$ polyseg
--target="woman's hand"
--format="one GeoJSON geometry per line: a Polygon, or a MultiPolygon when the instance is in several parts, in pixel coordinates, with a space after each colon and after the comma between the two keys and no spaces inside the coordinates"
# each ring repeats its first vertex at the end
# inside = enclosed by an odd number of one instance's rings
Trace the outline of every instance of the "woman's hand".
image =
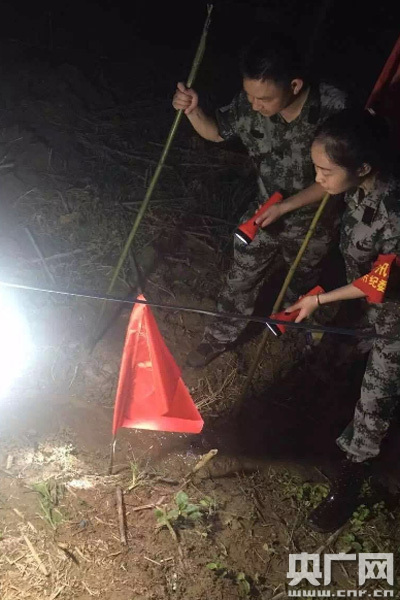
{"type": "Polygon", "coordinates": [[[274,222],[282,216],[285,212],[282,207],[282,203],[278,203],[273,205],[268,208],[256,219],[255,223],[262,228],[267,226],[274,222]]]}
{"type": "Polygon", "coordinates": [[[286,313],[291,313],[296,311],[300,311],[294,323],[299,323],[313,314],[313,313],[318,307],[318,296],[314,295],[312,296],[305,296],[302,298],[295,304],[285,310],[286,313]]]}

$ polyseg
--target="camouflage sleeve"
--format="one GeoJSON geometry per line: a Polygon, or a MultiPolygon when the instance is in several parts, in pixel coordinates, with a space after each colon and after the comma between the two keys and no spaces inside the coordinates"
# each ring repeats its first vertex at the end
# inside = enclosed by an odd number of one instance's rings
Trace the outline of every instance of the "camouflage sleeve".
{"type": "Polygon", "coordinates": [[[395,254],[400,257],[400,215],[398,205],[399,199],[398,190],[396,190],[397,193],[393,194],[385,203],[385,207],[387,211],[387,219],[383,231],[379,250],[383,254],[395,254]]]}
{"type": "Polygon", "coordinates": [[[398,180],[392,179],[383,186],[379,187],[381,202],[377,223],[378,229],[378,238],[375,243],[375,247],[379,254],[370,272],[352,283],[364,292],[368,302],[380,303],[394,295],[396,301],[400,299],[398,282],[400,259],[400,210],[399,206],[400,186],[398,180]]]}
{"type": "Polygon", "coordinates": [[[229,105],[217,109],[216,113],[216,117],[218,129],[220,135],[224,140],[228,140],[238,135],[237,133],[238,111],[239,99],[237,95],[229,105]]]}
{"type": "Polygon", "coordinates": [[[395,254],[400,257],[400,236],[395,236],[397,237],[385,239],[382,246],[382,253],[385,254],[395,254]]]}

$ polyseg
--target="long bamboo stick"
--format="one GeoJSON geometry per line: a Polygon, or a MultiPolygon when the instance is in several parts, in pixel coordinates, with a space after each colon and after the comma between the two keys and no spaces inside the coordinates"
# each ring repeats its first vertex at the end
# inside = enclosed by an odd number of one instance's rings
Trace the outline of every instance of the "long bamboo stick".
{"type": "MultiPolygon", "coordinates": [[[[113,289],[130,248],[147,208],[157,183],[174,138],[183,115],[183,111],[181,108],[176,114],[161,155],[148,187],[144,198],[131,230],[113,273],[109,286],[107,290],[107,294],[111,293],[113,289]]],[[[192,87],[194,81],[203,57],[206,45],[206,40],[211,20],[211,13],[214,5],[207,5],[207,15],[200,40],[197,49],[186,84],[188,88],[192,87]]],[[[105,312],[106,302],[103,302],[98,319],[99,324],[105,312]]]]}
{"type": "MultiPolygon", "coordinates": [[[[308,245],[310,240],[314,233],[319,220],[329,199],[329,194],[326,194],[320,204],[315,214],[311,224],[295,259],[288,272],[274,305],[272,310],[272,314],[278,313],[287,290],[291,282],[298,265],[308,245]]],[[[238,413],[247,395],[255,372],[260,361],[261,355],[265,347],[269,334],[269,329],[265,329],[262,338],[258,347],[256,355],[248,373],[243,389],[235,409],[235,413],[238,413]]]]}

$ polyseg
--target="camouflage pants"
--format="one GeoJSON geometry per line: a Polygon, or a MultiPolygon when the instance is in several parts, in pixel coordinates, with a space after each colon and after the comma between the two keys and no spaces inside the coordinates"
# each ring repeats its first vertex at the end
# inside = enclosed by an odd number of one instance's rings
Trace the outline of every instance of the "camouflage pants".
{"type": "MultiPolygon", "coordinates": [[[[233,264],[227,276],[226,283],[218,298],[217,309],[221,312],[233,312],[249,315],[253,314],[255,304],[261,287],[265,280],[282,258],[289,269],[295,258],[313,219],[313,213],[291,214],[288,219],[283,219],[264,229],[260,229],[252,242],[247,245],[234,237],[234,255],[233,264]]],[[[292,303],[318,283],[321,261],[336,240],[338,220],[334,209],[326,212],[326,219],[321,219],[297,269],[287,294],[286,300],[292,303]]],[[[206,328],[203,340],[212,343],[228,344],[235,341],[246,326],[246,322],[220,319],[206,328]]],[[[254,213],[256,206],[254,205],[243,216],[241,222],[246,221],[254,213]]]]}
{"type": "Polygon", "coordinates": [[[356,406],[353,420],[337,440],[338,446],[346,453],[348,458],[355,462],[362,462],[377,456],[380,450],[380,445],[390,425],[391,421],[400,399],[400,304],[389,302],[382,305],[371,306],[368,311],[369,322],[374,324],[374,330],[378,333],[397,337],[397,341],[374,340],[369,357],[361,388],[361,394],[356,406]]]}

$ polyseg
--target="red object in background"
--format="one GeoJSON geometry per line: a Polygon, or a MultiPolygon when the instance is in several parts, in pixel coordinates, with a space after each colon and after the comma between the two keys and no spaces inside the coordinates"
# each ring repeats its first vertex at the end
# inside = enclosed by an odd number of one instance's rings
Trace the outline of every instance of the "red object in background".
{"type": "MultiPolygon", "coordinates": [[[[114,436],[120,427],[145,429],[150,430],[191,433],[200,433],[204,423],[181,377],[181,373],[166,345],[160,333],[155,320],[148,306],[137,303],[133,308],[129,323],[122,358],[114,414],[112,432],[114,436]]],[[[143,295],[137,299],[144,300],[143,295]]]]}
{"type": "Polygon", "coordinates": [[[282,201],[283,197],[281,193],[275,192],[255,213],[248,221],[239,225],[235,232],[235,234],[243,243],[248,244],[253,240],[259,228],[255,221],[261,213],[271,206],[277,203],[282,201]]]}
{"type": "Polygon", "coordinates": [[[371,108],[377,113],[390,119],[395,127],[398,142],[400,143],[400,37],[396,43],[378,79],[368,100],[366,107],[371,108]]]}
{"type": "Polygon", "coordinates": [[[365,293],[367,301],[371,303],[379,303],[383,302],[391,269],[394,264],[400,265],[400,260],[394,252],[393,254],[379,255],[377,260],[374,262],[373,267],[369,273],[351,283],[353,285],[365,293]]]}
{"type": "MultiPolygon", "coordinates": [[[[289,322],[294,322],[298,315],[300,311],[299,310],[292,313],[285,313],[285,311],[281,311],[280,313],[272,314],[270,318],[279,320],[283,320],[289,322]]],[[[301,298],[305,296],[310,296],[324,293],[326,291],[320,286],[316,286],[301,298]]],[[[277,328],[279,331],[274,330],[273,333],[278,336],[285,333],[286,329],[284,325],[269,325],[269,328],[277,328]]]]}

